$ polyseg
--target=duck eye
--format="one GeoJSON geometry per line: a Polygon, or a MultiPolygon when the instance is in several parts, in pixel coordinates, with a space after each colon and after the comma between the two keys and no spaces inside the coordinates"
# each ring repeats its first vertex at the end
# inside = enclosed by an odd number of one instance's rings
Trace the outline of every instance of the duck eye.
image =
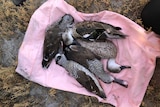
{"type": "Polygon", "coordinates": [[[58,56],[57,58],[58,62],[61,58],[61,56],[58,56]]]}
{"type": "Polygon", "coordinates": [[[59,64],[59,60],[61,59],[61,56],[56,56],[55,60],[56,64],[59,64]]]}

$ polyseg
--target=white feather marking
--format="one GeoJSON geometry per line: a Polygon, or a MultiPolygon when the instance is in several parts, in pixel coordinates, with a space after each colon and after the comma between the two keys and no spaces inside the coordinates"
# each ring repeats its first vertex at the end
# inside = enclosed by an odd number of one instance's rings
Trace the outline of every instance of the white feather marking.
{"type": "Polygon", "coordinates": [[[44,58],[43,59],[44,61],[48,61],[48,59],[44,58]]]}
{"type": "Polygon", "coordinates": [[[90,36],[90,34],[87,34],[83,35],[84,38],[86,38],[90,36]]]}
{"type": "Polygon", "coordinates": [[[66,30],[65,33],[62,34],[62,38],[66,45],[68,45],[72,44],[74,39],[73,40],[72,34],[73,36],[73,30],[74,29],[70,28],[66,30]]]}

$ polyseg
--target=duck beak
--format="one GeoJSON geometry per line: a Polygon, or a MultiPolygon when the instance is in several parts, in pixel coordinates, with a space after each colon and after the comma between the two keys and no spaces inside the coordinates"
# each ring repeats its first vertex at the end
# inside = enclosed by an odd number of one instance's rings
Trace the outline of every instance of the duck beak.
{"type": "Polygon", "coordinates": [[[78,41],[74,40],[73,39],[73,43],[70,45],[77,45],[81,46],[81,45],[78,41]]]}
{"type": "Polygon", "coordinates": [[[43,59],[42,63],[42,67],[46,69],[48,68],[51,62],[52,61],[47,61],[43,59]]]}
{"type": "Polygon", "coordinates": [[[56,64],[58,64],[58,60],[55,60],[56,64]]]}
{"type": "Polygon", "coordinates": [[[113,82],[117,83],[122,86],[126,88],[128,88],[128,83],[125,81],[120,79],[114,78],[113,82]]]}
{"type": "Polygon", "coordinates": [[[59,45],[59,48],[58,53],[62,54],[63,52],[63,41],[61,41],[59,45]]]}

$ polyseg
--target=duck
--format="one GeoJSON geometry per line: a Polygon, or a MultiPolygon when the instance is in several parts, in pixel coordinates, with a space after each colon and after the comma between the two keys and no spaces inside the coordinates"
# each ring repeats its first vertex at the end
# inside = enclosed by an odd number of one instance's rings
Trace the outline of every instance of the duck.
{"type": "Polygon", "coordinates": [[[47,27],[45,33],[45,37],[43,45],[43,51],[42,66],[44,68],[48,68],[50,65],[53,59],[57,53],[58,52],[59,44],[62,39],[62,35],[64,31],[65,33],[66,28],[68,28],[72,26],[74,21],[74,19],[70,14],[66,14],[63,16],[57,21],[53,23],[47,27]]]}
{"type": "MultiPolygon", "coordinates": [[[[61,47],[55,57],[56,64],[60,65],[61,66],[67,71],[68,71],[69,75],[75,79],[76,79],[78,83],[79,83],[86,89],[90,92],[94,93],[95,94],[104,99],[106,98],[106,96],[103,89],[100,84],[99,82],[93,73],[91,73],[88,69],[76,62],[71,60],[68,60],[65,55],[63,51],[63,47],[61,47]]],[[[62,44],[64,43],[60,43],[62,44]]],[[[60,45],[62,46],[64,45],[60,45]]]]}
{"type": "Polygon", "coordinates": [[[110,24],[96,21],[84,21],[82,22],[76,23],[74,27],[74,31],[76,35],[73,35],[76,37],[83,36],[83,38],[85,38],[89,40],[95,40],[100,39],[98,40],[113,39],[123,39],[127,37],[128,36],[121,31],[123,29],[120,27],[114,26],[110,24]]]}

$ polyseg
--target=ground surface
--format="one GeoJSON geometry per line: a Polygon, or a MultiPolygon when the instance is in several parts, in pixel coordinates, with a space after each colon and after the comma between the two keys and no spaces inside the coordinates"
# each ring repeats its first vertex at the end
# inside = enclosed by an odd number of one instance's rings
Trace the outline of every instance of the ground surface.
{"type": "MultiPolygon", "coordinates": [[[[17,63],[17,57],[18,49],[21,43],[28,24],[30,18],[32,14],[45,0],[27,0],[23,6],[18,7],[14,6],[12,2],[8,0],[1,0],[0,3],[0,21],[1,19],[0,26],[0,83],[0,107],[33,107],[31,106],[38,107],[113,107],[108,104],[99,103],[95,98],[76,94],[54,89],[46,88],[34,83],[27,80],[15,72],[15,70],[17,63]]],[[[141,10],[148,1],[149,0],[65,0],[70,4],[74,6],[78,11],[89,13],[90,12],[98,12],[102,10],[109,10],[120,13],[120,14],[124,15],[137,23],[141,25],[140,14],[141,10]]],[[[159,83],[160,71],[160,59],[157,63],[154,75],[149,85],[147,90],[143,101],[141,105],[143,107],[160,107],[160,87],[159,83]]]]}

